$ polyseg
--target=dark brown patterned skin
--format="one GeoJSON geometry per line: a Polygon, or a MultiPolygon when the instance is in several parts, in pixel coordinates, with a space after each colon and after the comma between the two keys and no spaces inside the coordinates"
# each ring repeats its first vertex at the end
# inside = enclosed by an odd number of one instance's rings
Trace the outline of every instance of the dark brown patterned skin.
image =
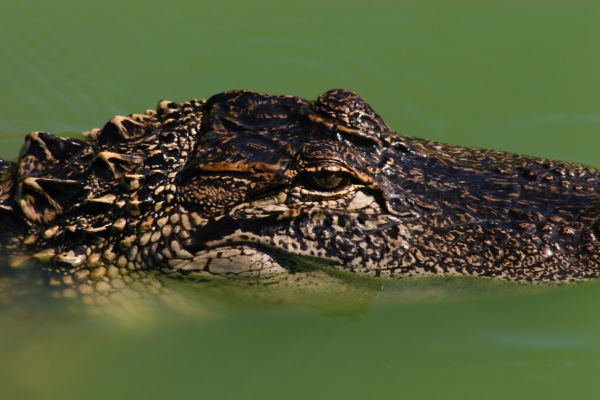
{"type": "Polygon", "coordinates": [[[275,96],[246,91],[232,91],[184,103],[160,102],[156,111],[112,118],[103,128],[86,132],[87,141],[56,137],[39,131],[28,135],[17,163],[0,162],[0,210],[3,228],[0,239],[14,269],[39,262],[53,284],[69,295],[104,296],[145,280],[145,270],[204,275],[256,275],[286,272],[283,254],[289,253],[327,259],[334,268],[378,276],[407,276],[427,274],[463,274],[529,281],[570,281],[597,277],[600,272],[600,174],[596,168],[496,151],[459,147],[400,135],[391,130],[361,97],[346,90],[331,90],[312,102],[291,96],[275,96]]]}

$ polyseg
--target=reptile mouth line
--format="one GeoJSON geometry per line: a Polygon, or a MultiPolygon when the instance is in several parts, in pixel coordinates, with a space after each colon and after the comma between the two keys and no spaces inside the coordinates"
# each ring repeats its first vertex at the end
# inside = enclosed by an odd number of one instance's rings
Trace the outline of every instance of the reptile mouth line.
{"type": "MultiPolygon", "coordinates": [[[[211,263],[228,258],[227,252],[233,249],[241,249],[255,251],[256,254],[242,254],[242,257],[250,258],[259,254],[265,255],[272,259],[277,265],[289,273],[298,273],[329,266],[337,264],[335,261],[291,252],[270,245],[248,241],[235,241],[230,243],[207,247],[201,251],[195,253],[192,259],[202,258],[207,263],[200,267],[185,267],[177,269],[178,272],[185,274],[210,273],[211,263]]],[[[229,274],[232,276],[242,276],[255,275],[245,273],[246,271],[229,274]]],[[[187,260],[181,259],[184,263],[187,260]]],[[[219,274],[210,274],[213,275],[221,275],[219,274]]]]}

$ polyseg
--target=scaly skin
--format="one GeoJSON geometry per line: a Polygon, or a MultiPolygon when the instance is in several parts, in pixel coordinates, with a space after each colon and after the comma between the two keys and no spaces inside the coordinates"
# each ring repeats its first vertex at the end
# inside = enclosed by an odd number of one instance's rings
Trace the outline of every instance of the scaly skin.
{"type": "Polygon", "coordinates": [[[112,118],[103,128],[86,132],[87,141],[56,137],[39,131],[28,135],[17,163],[0,162],[0,211],[4,228],[0,240],[15,269],[34,261],[41,265],[52,283],[70,297],[78,293],[99,298],[121,291],[124,287],[148,280],[143,271],[205,275],[256,275],[286,272],[285,252],[328,260],[334,268],[378,276],[407,276],[427,274],[462,274],[530,281],[571,281],[597,277],[600,272],[600,173],[591,167],[495,151],[458,147],[396,134],[356,93],[333,89],[312,102],[290,96],[275,96],[246,91],[233,91],[185,103],[160,102],[157,111],[112,118]]]}

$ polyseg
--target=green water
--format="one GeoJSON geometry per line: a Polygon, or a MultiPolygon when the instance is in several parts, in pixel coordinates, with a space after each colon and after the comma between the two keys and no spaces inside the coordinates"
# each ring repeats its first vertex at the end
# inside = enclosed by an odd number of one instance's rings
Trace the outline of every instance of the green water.
{"type": "MultiPolygon", "coordinates": [[[[401,132],[459,144],[501,149],[600,166],[600,100],[599,3],[594,1],[344,1],[47,1],[4,1],[0,5],[0,157],[15,158],[25,133],[36,129],[67,135],[101,125],[114,114],[138,112],[155,105],[158,99],[184,100],[238,87],[311,97],[336,86],[355,90],[367,99],[392,127],[401,132]]],[[[594,398],[600,386],[600,285],[595,283],[561,288],[535,288],[462,279],[434,279],[397,282],[364,280],[339,282],[328,292],[307,289],[307,294],[269,288],[180,284],[188,301],[182,311],[168,307],[111,318],[69,317],[46,305],[18,310],[0,309],[0,397],[57,399],[152,398],[264,399],[467,398],[594,398]]]]}

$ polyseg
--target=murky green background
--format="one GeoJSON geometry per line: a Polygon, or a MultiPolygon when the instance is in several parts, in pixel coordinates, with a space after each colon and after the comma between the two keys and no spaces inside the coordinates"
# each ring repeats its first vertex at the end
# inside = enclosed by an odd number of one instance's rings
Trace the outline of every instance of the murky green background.
{"type": "MultiPolygon", "coordinates": [[[[459,144],[493,148],[600,165],[600,51],[600,3],[593,1],[322,1],[22,1],[3,0],[0,4],[0,157],[15,158],[26,132],[38,129],[68,135],[101,125],[114,114],[144,111],[162,98],[177,100],[209,96],[220,91],[239,87],[313,98],[328,89],[340,86],[358,91],[397,131],[459,144]]],[[[148,315],[130,314],[113,319],[66,317],[49,307],[14,312],[4,309],[0,319],[0,397],[57,399],[154,398],[260,399],[471,398],[595,398],[600,388],[600,285],[590,284],[560,288],[533,288],[461,279],[396,282],[348,281],[345,294],[276,291],[222,287],[216,290],[188,284],[181,290],[193,292],[184,312],[159,307],[148,315]]]]}

